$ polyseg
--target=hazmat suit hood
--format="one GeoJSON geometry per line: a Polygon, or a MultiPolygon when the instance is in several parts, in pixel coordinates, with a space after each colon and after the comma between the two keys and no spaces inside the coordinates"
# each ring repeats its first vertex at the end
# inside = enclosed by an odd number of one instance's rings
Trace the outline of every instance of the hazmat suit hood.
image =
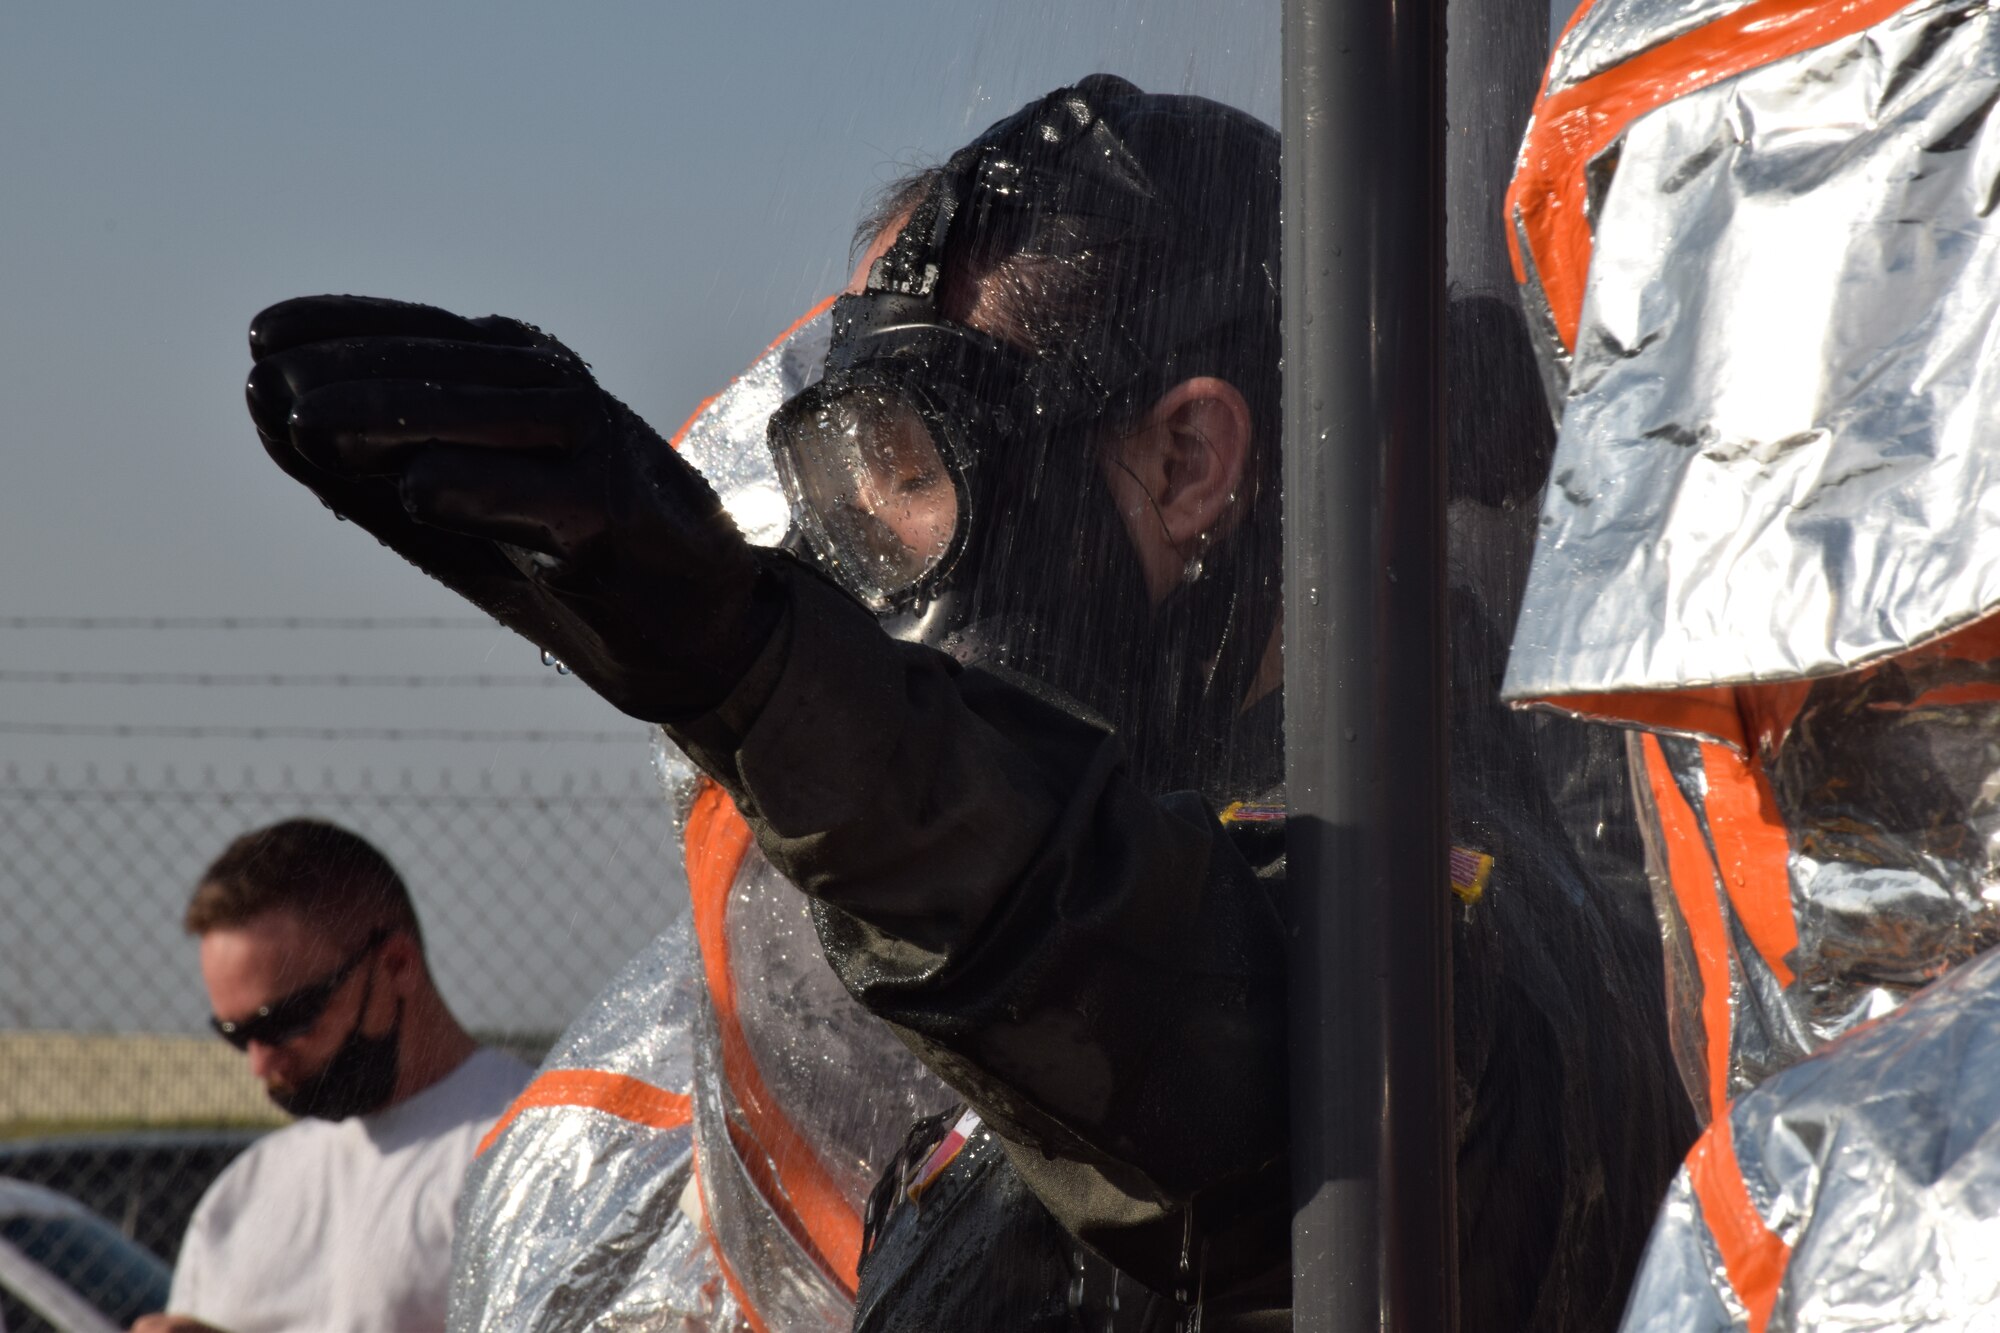
{"type": "Polygon", "coordinates": [[[1991,442],[2000,423],[2000,191],[2000,20],[1977,3],[1593,0],[1562,36],[1525,138],[1506,210],[1516,264],[1560,430],[1504,688],[1508,699],[1626,725],[1668,971],[1670,1017],[1685,1084],[1713,1125],[1676,1183],[1625,1324],[1626,1328],[1978,1327],[1988,1285],[1961,1280],[1955,1255],[1988,1221],[1978,1204],[2000,1178],[1986,1083],[1960,1076],[1990,1006],[1991,960],[1964,966],[2000,939],[2000,497],[1991,442]],[[1910,1154],[1948,1122],[1955,1147],[1910,1154]],[[1908,1010],[1908,997],[1959,968],[1908,1010]]]}
{"type": "Polygon", "coordinates": [[[1101,74],[1042,98],[990,128],[928,177],[896,240],[871,270],[866,291],[836,301],[826,380],[774,418],[772,441],[801,528],[824,567],[882,615],[894,634],[940,647],[968,662],[1015,671],[1070,695],[1118,726],[1149,788],[1198,787],[1220,795],[1277,780],[1275,704],[1239,721],[1277,617],[1277,141],[1269,126],[1205,98],[1152,95],[1101,74]],[[1257,419],[1240,522],[1206,539],[1157,608],[1103,475],[1118,435],[1175,382],[1214,373],[1243,391],[1257,419]],[[951,518],[919,525],[910,547],[887,539],[856,498],[859,475],[896,449],[905,484],[948,474],[951,518]],[[989,294],[1000,319],[976,330],[957,318],[974,288],[989,294]]]}

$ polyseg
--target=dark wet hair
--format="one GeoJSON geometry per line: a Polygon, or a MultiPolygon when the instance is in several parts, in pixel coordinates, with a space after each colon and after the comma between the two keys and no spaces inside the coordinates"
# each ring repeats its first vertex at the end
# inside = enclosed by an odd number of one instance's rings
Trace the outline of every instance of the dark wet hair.
{"type": "Polygon", "coordinates": [[[320,819],[294,818],[243,834],[230,843],[202,875],[184,916],[184,925],[189,934],[201,935],[216,929],[240,926],[271,911],[290,911],[313,926],[342,938],[357,938],[381,925],[407,931],[422,945],[421,930],[405,882],[385,856],[361,836],[320,819]]]}
{"type": "MultiPolygon", "coordinates": [[[[1223,378],[1245,395],[1256,423],[1260,459],[1277,457],[1281,379],[1279,308],[1279,142],[1275,131],[1248,114],[1198,96],[1147,94],[1125,80],[1102,74],[1085,78],[1074,89],[1112,127],[1145,179],[1124,185],[1151,194],[1150,225],[1140,228],[1106,222],[1086,195],[1062,199],[1030,191],[982,198],[976,225],[956,227],[947,251],[943,307],[948,317],[963,318],[977,301],[991,318],[991,332],[1043,355],[1083,340],[1116,337],[1135,342],[1176,381],[1200,374],[1223,378]],[[1158,306],[1150,299],[1199,278],[1207,296],[1158,306]]],[[[945,172],[934,165],[903,175],[878,191],[853,238],[855,256],[914,209],[945,172]]],[[[1162,381],[1133,396],[1139,411],[1172,385],[1162,381]]],[[[989,130],[982,140],[1000,137],[1015,117],[989,130]]]]}

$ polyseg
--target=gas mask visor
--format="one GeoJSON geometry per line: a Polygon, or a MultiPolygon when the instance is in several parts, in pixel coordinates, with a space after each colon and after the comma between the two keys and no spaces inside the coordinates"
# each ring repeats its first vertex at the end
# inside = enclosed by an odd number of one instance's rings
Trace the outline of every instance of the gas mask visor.
{"type": "Polygon", "coordinates": [[[927,413],[886,384],[854,384],[793,403],[781,430],[774,426],[775,456],[802,533],[821,563],[873,609],[881,610],[910,594],[945,565],[960,545],[961,486],[945,463],[927,413]]]}
{"type": "Polygon", "coordinates": [[[769,438],[775,464],[793,507],[795,524],[824,569],[877,614],[918,605],[949,580],[964,555],[986,491],[981,474],[999,467],[1031,477],[1047,463],[1051,440],[1098,417],[1106,400],[1052,366],[979,331],[938,317],[929,298],[872,290],[842,298],[835,304],[833,341],[824,378],[783,405],[770,421],[769,438]]]}

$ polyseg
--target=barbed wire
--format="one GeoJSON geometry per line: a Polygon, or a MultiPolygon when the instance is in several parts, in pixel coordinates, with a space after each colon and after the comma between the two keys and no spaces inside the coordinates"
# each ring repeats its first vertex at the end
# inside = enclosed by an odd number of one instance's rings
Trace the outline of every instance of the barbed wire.
{"type": "Polygon", "coordinates": [[[300,796],[391,800],[401,804],[501,805],[584,798],[653,806],[663,801],[661,779],[648,764],[613,771],[520,769],[502,781],[488,768],[469,773],[444,767],[426,771],[406,765],[381,771],[375,769],[300,771],[288,762],[273,769],[252,765],[220,769],[215,764],[146,766],[130,760],[101,769],[96,762],[26,764],[11,760],[0,764],[0,799],[40,801],[98,801],[113,802],[202,801],[254,792],[264,799],[300,796]]]}
{"type": "Polygon", "coordinates": [[[483,617],[417,616],[152,616],[130,615],[71,616],[61,615],[0,615],[0,629],[112,630],[137,629],[156,630],[415,630],[489,630],[501,628],[496,621],[483,617]]]}
{"type": "Polygon", "coordinates": [[[282,673],[53,670],[0,670],[0,683],[18,684],[172,686],[206,687],[441,688],[564,687],[574,685],[574,678],[548,672],[535,674],[311,673],[282,673]]]}
{"type": "Polygon", "coordinates": [[[0,721],[0,735],[87,738],[209,740],[414,741],[488,743],[636,744],[645,742],[646,733],[638,726],[622,731],[543,729],[496,730],[432,727],[311,727],[307,726],[126,724],[122,723],[45,723],[0,721]]]}

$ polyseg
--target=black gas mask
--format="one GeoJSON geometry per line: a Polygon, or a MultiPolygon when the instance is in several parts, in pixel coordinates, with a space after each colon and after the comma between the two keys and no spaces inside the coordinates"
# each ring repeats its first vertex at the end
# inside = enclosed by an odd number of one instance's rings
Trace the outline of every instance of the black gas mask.
{"type": "Polygon", "coordinates": [[[375,976],[371,970],[352,1029],[324,1065],[288,1090],[267,1092],[273,1102],[293,1117],[336,1121],[375,1113],[387,1106],[393,1096],[400,1068],[403,1004],[399,997],[389,1029],[372,1037],[362,1031],[375,976]]]}
{"type": "MultiPolygon", "coordinates": [[[[1011,668],[1058,688],[1118,725],[1145,768],[1155,752],[1194,759],[1190,733],[1226,734],[1246,682],[1238,671],[1217,672],[1221,644],[1188,634],[1195,597],[1184,588],[1155,608],[1131,538],[1103,477],[1120,430],[1187,373],[1181,350],[1212,345],[1234,325],[1277,318],[1269,270],[1246,302],[1239,266],[1202,264],[1184,216],[1166,201],[1106,111],[1136,105],[1156,122],[1169,112],[1251,120],[1197,99],[1148,98],[1123,81],[1101,76],[1044,98],[992,128],[942,167],[859,292],[836,301],[824,377],[774,413],[768,435],[799,534],[819,565],[901,637],[942,648],[965,661],[1011,668]],[[1059,219],[1078,262],[1100,262],[1106,252],[1152,281],[1104,285],[1105,308],[1065,311],[1032,351],[945,316],[942,300],[952,264],[971,264],[994,233],[1032,227],[1037,209],[1059,219]],[[1168,340],[1134,335],[1171,327],[1168,340]]],[[[1234,543],[1225,541],[1205,556],[1222,583],[1234,543]]],[[[1158,772],[1155,784],[1198,785],[1186,772],[1158,772]]],[[[1276,615],[1275,570],[1263,599],[1276,615]]]]}

